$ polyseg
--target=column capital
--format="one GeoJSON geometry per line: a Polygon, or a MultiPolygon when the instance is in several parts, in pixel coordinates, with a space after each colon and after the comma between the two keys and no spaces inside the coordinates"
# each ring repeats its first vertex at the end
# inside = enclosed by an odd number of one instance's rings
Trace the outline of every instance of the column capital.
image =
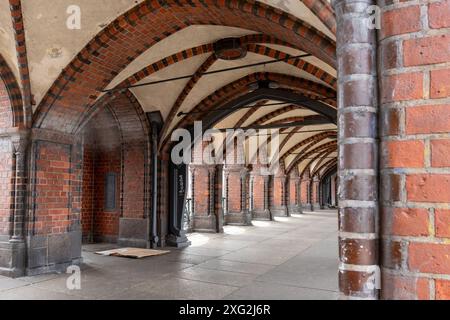
{"type": "Polygon", "coordinates": [[[368,5],[372,5],[376,4],[376,0],[331,0],[331,4],[333,8],[336,12],[336,8],[342,5],[347,4],[363,3],[368,5]]]}
{"type": "Polygon", "coordinates": [[[28,147],[29,141],[29,140],[28,136],[24,136],[21,135],[17,136],[13,136],[11,140],[12,143],[13,151],[16,155],[21,154],[25,154],[26,151],[28,147]]]}

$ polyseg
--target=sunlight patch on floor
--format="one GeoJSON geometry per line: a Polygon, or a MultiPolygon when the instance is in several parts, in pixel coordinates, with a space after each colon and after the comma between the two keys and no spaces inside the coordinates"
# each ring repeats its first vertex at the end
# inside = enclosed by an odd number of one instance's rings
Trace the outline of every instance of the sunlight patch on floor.
{"type": "Polygon", "coordinates": [[[229,226],[225,226],[224,228],[224,232],[225,234],[234,235],[239,235],[244,234],[247,230],[243,228],[245,227],[229,226]]]}
{"type": "Polygon", "coordinates": [[[211,240],[206,235],[200,234],[191,234],[187,236],[189,237],[188,238],[191,243],[192,248],[193,247],[197,247],[202,246],[209,242],[211,240]]]}

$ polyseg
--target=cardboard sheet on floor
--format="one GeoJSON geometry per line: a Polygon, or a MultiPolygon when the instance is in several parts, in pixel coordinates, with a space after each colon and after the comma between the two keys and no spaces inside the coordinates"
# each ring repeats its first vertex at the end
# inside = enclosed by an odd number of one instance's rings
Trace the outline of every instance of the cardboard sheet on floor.
{"type": "Polygon", "coordinates": [[[120,248],[116,249],[96,252],[96,254],[107,256],[125,257],[127,258],[140,259],[153,256],[158,256],[170,253],[170,251],[158,250],[151,249],[133,248],[120,248]]]}

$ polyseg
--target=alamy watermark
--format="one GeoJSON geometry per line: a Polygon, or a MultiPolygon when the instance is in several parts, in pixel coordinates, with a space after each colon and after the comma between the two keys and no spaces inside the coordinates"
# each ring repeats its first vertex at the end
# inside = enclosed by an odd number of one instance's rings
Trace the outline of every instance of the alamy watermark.
{"type": "Polygon", "coordinates": [[[67,278],[66,282],[66,286],[68,290],[81,290],[81,270],[79,266],[74,265],[67,267],[66,273],[71,275],[67,278]]]}
{"type": "Polygon", "coordinates": [[[69,15],[66,21],[66,27],[70,30],[80,30],[81,28],[81,10],[80,6],[76,5],[71,5],[67,7],[66,13],[69,15]]]}
{"type": "Polygon", "coordinates": [[[378,30],[381,29],[381,9],[380,7],[376,5],[372,5],[372,6],[367,7],[365,12],[367,16],[366,19],[366,23],[367,27],[371,30],[376,29],[378,30]]]}

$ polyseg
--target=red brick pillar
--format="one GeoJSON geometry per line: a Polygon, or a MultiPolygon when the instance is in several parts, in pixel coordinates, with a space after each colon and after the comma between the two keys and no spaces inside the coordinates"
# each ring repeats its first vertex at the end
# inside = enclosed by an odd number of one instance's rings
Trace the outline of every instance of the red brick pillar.
{"type": "Polygon", "coordinates": [[[340,256],[339,277],[341,298],[368,299],[376,299],[378,295],[378,232],[376,224],[378,212],[378,170],[377,166],[378,154],[377,131],[376,127],[378,108],[377,94],[376,43],[376,30],[369,27],[369,7],[376,4],[374,0],[334,0],[334,4],[337,21],[338,93],[339,155],[338,162],[339,176],[340,256]]]}
{"type": "Polygon", "coordinates": [[[192,177],[192,190],[193,212],[193,218],[192,225],[193,231],[200,232],[218,232],[217,226],[218,224],[218,218],[216,210],[216,183],[218,171],[214,165],[191,165],[192,177]]]}
{"type": "Polygon", "coordinates": [[[250,174],[250,184],[251,210],[252,218],[256,220],[272,220],[272,215],[270,209],[270,196],[269,192],[270,184],[270,175],[266,172],[265,168],[257,165],[254,165],[252,170],[250,174]]]}
{"type": "Polygon", "coordinates": [[[288,207],[289,215],[294,214],[300,214],[301,212],[300,189],[300,179],[297,170],[293,170],[289,176],[288,182],[287,187],[288,185],[288,207]]]}
{"type": "Polygon", "coordinates": [[[381,97],[382,111],[381,146],[382,185],[381,196],[382,222],[381,226],[382,240],[382,299],[450,299],[450,155],[450,0],[440,1],[406,1],[382,6],[382,28],[380,32],[379,43],[381,51],[381,97]]]}
{"type": "Polygon", "coordinates": [[[251,217],[247,205],[247,190],[249,171],[244,165],[228,165],[224,167],[225,186],[226,184],[225,191],[226,211],[224,219],[224,223],[230,225],[251,225],[251,217]]]}
{"type": "Polygon", "coordinates": [[[310,186],[310,196],[311,194],[310,203],[310,207],[311,211],[317,210],[320,209],[320,183],[319,179],[315,176],[311,181],[310,186]]]}
{"type": "Polygon", "coordinates": [[[273,216],[288,216],[287,197],[288,190],[287,189],[287,178],[285,173],[284,168],[279,168],[276,173],[272,178],[273,182],[272,185],[272,201],[270,210],[273,216]]]}
{"type": "Polygon", "coordinates": [[[309,197],[310,189],[310,178],[305,175],[304,174],[301,178],[300,189],[300,193],[301,197],[300,202],[301,200],[302,209],[309,210],[310,210],[310,195],[309,197]]]}

